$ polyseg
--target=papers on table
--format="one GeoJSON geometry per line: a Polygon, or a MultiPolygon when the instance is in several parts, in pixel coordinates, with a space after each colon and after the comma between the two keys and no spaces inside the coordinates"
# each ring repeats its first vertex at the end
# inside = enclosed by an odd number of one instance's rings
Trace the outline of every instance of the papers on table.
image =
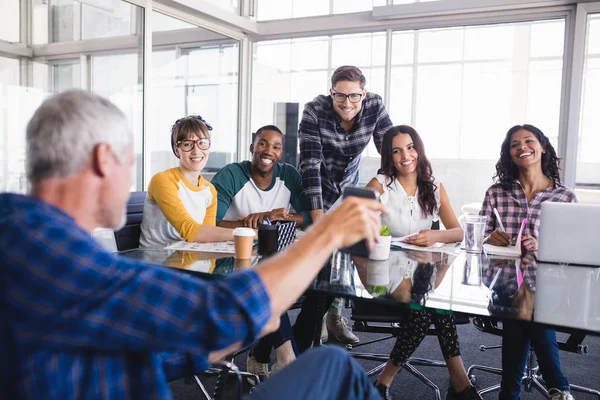
{"type": "Polygon", "coordinates": [[[406,243],[402,241],[396,241],[396,242],[392,239],[391,249],[398,248],[409,250],[421,251],[430,252],[454,252],[455,250],[459,250],[460,243],[435,243],[431,246],[425,247],[406,243]]]}
{"type": "Polygon", "coordinates": [[[391,242],[394,244],[398,244],[394,242],[404,242],[404,240],[413,235],[405,235],[407,236],[397,237],[392,237],[391,242]]]}
{"type": "Polygon", "coordinates": [[[195,251],[202,252],[222,253],[235,254],[234,242],[230,241],[207,243],[197,243],[182,241],[173,244],[165,248],[171,250],[195,251]]]}

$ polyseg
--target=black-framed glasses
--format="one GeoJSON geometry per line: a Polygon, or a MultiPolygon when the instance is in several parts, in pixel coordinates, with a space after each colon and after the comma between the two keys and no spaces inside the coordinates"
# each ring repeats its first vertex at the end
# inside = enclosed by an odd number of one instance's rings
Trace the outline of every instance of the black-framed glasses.
{"type": "Polygon", "coordinates": [[[332,92],[332,94],[333,98],[336,102],[341,103],[345,102],[347,98],[349,99],[351,103],[357,103],[361,101],[363,94],[361,93],[352,93],[347,95],[347,94],[336,92],[332,92]]]}
{"type": "Polygon", "coordinates": [[[211,145],[210,139],[202,138],[203,139],[191,140],[192,139],[176,142],[179,149],[185,152],[189,152],[192,151],[195,145],[201,150],[208,150],[211,145]]]}

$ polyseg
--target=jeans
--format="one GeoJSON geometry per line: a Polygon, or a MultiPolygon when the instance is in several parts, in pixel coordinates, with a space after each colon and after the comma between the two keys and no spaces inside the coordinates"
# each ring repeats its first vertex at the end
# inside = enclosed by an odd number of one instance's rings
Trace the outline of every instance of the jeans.
{"type": "Polygon", "coordinates": [[[529,350],[531,344],[537,357],[540,371],[547,387],[569,391],[569,384],[567,378],[563,375],[560,362],[558,345],[556,339],[556,331],[520,321],[503,321],[502,359],[502,371],[501,390],[499,396],[499,400],[519,400],[521,385],[529,350]]]}
{"type": "Polygon", "coordinates": [[[282,399],[291,400],[317,399],[374,400],[381,400],[380,396],[363,369],[347,352],[335,346],[311,349],[266,381],[259,384],[244,400],[278,400],[282,399]]]}
{"type": "Polygon", "coordinates": [[[323,315],[330,306],[333,299],[317,293],[307,293],[300,311],[297,317],[296,322],[293,327],[293,332],[296,344],[300,353],[301,353],[310,348],[313,342],[314,333],[317,328],[320,336],[322,321],[323,315]],[[322,307],[320,315],[317,315],[317,309],[320,305],[322,307]]]}
{"type": "Polygon", "coordinates": [[[261,363],[268,363],[270,360],[271,350],[279,347],[287,341],[291,340],[295,355],[298,355],[298,351],[294,340],[290,320],[286,311],[281,317],[279,329],[263,337],[256,343],[251,352],[257,361],[261,363]]]}

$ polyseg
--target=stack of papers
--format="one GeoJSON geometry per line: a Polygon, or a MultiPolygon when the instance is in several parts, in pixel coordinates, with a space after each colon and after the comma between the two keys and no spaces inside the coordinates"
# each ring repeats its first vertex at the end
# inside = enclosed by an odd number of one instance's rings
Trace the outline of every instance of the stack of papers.
{"type": "Polygon", "coordinates": [[[200,243],[181,241],[173,244],[165,248],[173,251],[174,250],[191,251],[234,254],[235,252],[234,242],[232,241],[217,242],[207,243],[200,243]]]}
{"type": "Polygon", "coordinates": [[[413,235],[408,235],[401,237],[395,238],[393,237],[391,241],[391,249],[397,249],[399,248],[407,250],[412,250],[430,252],[452,252],[460,247],[460,243],[435,243],[431,246],[421,246],[410,244],[404,242],[405,238],[413,235]]]}

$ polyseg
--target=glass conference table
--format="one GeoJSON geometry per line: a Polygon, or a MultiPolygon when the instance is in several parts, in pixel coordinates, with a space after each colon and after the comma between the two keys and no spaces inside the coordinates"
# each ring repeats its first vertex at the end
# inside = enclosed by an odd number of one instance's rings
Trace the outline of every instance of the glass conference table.
{"type": "MultiPolygon", "coordinates": [[[[437,253],[417,251],[392,250],[389,259],[384,261],[375,261],[364,258],[353,257],[353,263],[331,262],[322,269],[307,291],[330,296],[349,298],[375,305],[433,309],[439,312],[458,312],[473,316],[494,317],[500,319],[518,319],[564,328],[581,330],[587,333],[600,334],[600,267],[591,267],[563,264],[539,263],[533,253],[525,253],[519,258],[508,258],[466,253],[457,249],[450,253],[437,253]]],[[[123,256],[173,268],[207,279],[212,279],[260,264],[261,258],[255,255],[251,260],[237,260],[227,254],[146,248],[119,252],[123,256]]]]}

